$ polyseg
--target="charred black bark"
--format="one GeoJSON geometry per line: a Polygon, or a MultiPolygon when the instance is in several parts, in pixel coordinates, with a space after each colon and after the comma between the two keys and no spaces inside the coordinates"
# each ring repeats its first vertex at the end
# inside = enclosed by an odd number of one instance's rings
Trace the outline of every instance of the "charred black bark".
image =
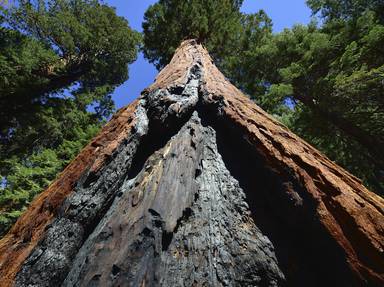
{"type": "Polygon", "coordinates": [[[114,199],[122,194],[122,188],[126,180],[130,180],[138,174],[146,160],[158,149],[164,146],[172,135],[178,132],[180,128],[189,118],[198,99],[199,70],[191,69],[190,79],[184,86],[167,90],[161,90],[144,96],[136,112],[137,123],[134,128],[135,132],[127,139],[123,143],[110,158],[104,168],[96,173],[86,173],[79,182],[74,194],[67,199],[54,222],[49,225],[44,238],[25,262],[16,279],[15,286],[27,286],[31,285],[44,286],[53,286],[61,283],[70,269],[75,256],[85,241],[91,234],[110,208],[114,199]]]}
{"type": "Polygon", "coordinates": [[[187,124],[164,147],[149,158],[143,169],[136,178],[128,182],[132,187],[120,198],[111,212],[97,229],[79,253],[63,286],[86,286],[92,282],[102,286],[183,286],[192,286],[196,284],[203,286],[281,286],[284,276],[279,269],[272,244],[254,224],[249,212],[244,193],[236,181],[227,170],[217,150],[215,131],[210,127],[203,127],[196,113],[187,124]],[[120,271],[112,277],[113,266],[118,266],[120,271]],[[124,209],[128,213],[119,219],[124,209]],[[107,239],[104,234],[112,234],[107,239]]]}

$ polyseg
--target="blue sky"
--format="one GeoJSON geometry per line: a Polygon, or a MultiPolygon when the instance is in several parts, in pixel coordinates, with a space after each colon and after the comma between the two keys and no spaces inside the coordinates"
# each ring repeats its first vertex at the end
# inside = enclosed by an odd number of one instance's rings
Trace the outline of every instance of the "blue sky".
{"type": "MultiPolygon", "coordinates": [[[[241,10],[245,13],[254,13],[261,9],[265,10],[274,23],[274,32],[280,32],[285,28],[289,28],[298,23],[309,24],[311,13],[305,3],[305,0],[245,0],[241,10]]],[[[114,100],[117,108],[124,106],[131,102],[140,95],[141,91],[153,82],[158,72],[154,67],[145,60],[142,54],[138,54],[138,60],[129,66],[129,80],[116,89],[113,95],[114,100]]],[[[144,13],[149,5],[158,2],[154,0],[105,0],[109,5],[115,7],[118,15],[125,17],[129,22],[130,26],[135,30],[142,31],[141,25],[144,13]]]]}

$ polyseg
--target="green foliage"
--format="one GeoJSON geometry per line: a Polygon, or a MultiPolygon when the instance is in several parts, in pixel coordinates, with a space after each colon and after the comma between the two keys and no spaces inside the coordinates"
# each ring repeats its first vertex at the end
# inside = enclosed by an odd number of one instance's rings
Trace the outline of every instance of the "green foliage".
{"type": "Polygon", "coordinates": [[[144,56],[159,69],[166,65],[170,60],[175,50],[183,40],[193,38],[205,44],[213,57],[217,60],[232,53],[236,48],[236,40],[240,32],[240,24],[241,14],[239,10],[243,1],[241,0],[191,0],[187,1],[177,0],[160,0],[159,2],[149,7],[145,14],[143,26],[144,34],[144,56]]]}
{"type": "Polygon", "coordinates": [[[382,0],[307,0],[307,4],[312,10],[314,14],[319,13],[321,17],[325,18],[327,20],[332,20],[340,18],[347,19],[354,18],[358,18],[362,14],[367,11],[374,11],[377,15],[383,19],[384,13],[384,4],[382,0]]]}
{"type": "Polygon", "coordinates": [[[77,0],[73,1],[65,0],[19,0],[18,5],[2,11],[2,15],[6,24],[1,27],[0,62],[3,67],[0,76],[0,115],[2,119],[0,130],[2,137],[21,120],[37,105],[43,104],[46,98],[55,93],[60,93],[63,89],[75,84],[82,90],[92,90],[96,87],[108,86],[112,89],[126,80],[128,76],[127,65],[136,59],[138,45],[140,38],[138,33],[130,29],[126,20],[116,15],[113,8],[100,4],[95,0],[77,0]]]}
{"type": "Polygon", "coordinates": [[[236,48],[231,49],[231,53],[227,53],[217,60],[219,66],[222,72],[233,82],[240,88],[246,92],[251,91],[260,94],[264,93],[266,86],[264,79],[264,75],[265,71],[260,69],[260,65],[269,65],[267,59],[262,57],[257,57],[264,54],[262,49],[265,49],[265,44],[269,42],[272,35],[272,22],[265,12],[261,10],[259,12],[252,14],[242,14],[240,18],[240,26],[237,28],[238,32],[236,40],[230,43],[236,48]],[[249,74],[253,76],[254,81],[243,81],[244,77],[249,78],[249,74]],[[248,58],[253,56],[258,60],[254,62],[248,61],[248,58]]]}
{"type": "Polygon", "coordinates": [[[97,133],[101,126],[114,110],[111,94],[116,86],[128,79],[128,64],[136,59],[140,37],[138,33],[130,29],[126,20],[116,15],[115,10],[94,0],[40,0],[28,1],[19,1],[17,6],[0,8],[0,106],[0,177],[2,181],[0,188],[0,234],[6,232],[32,199],[48,185],[79,152],[84,145],[97,133]]]}

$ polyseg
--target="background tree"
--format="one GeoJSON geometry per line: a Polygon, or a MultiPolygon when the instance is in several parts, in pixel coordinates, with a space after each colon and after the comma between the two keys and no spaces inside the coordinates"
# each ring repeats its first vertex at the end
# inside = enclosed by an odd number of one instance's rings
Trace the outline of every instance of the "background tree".
{"type": "Polygon", "coordinates": [[[0,114],[2,119],[1,130],[3,136],[9,128],[13,127],[20,117],[35,106],[39,106],[48,95],[74,84],[79,85],[78,90],[88,91],[101,86],[111,89],[128,78],[127,65],[136,59],[137,47],[139,39],[138,34],[130,29],[126,20],[116,15],[113,8],[100,4],[95,0],[52,0],[40,1],[20,0],[17,6],[9,8],[2,13],[5,21],[9,28],[2,27],[2,64],[0,94],[0,114]]]}
{"type": "Polygon", "coordinates": [[[379,0],[307,0],[307,4],[312,10],[314,14],[319,14],[324,19],[328,21],[338,19],[338,18],[347,19],[359,18],[362,14],[368,11],[373,11],[382,21],[384,16],[384,5],[383,1],[379,0]]]}
{"type": "Polygon", "coordinates": [[[5,232],[36,194],[43,190],[49,183],[96,133],[114,108],[110,93],[128,78],[128,64],[135,60],[141,35],[131,29],[125,19],[117,16],[114,9],[93,0],[45,0],[27,1],[21,0],[14,7],[1,7],[0,50],[0,171],[2,182],[0,189],[0,233],[5,232]]]}

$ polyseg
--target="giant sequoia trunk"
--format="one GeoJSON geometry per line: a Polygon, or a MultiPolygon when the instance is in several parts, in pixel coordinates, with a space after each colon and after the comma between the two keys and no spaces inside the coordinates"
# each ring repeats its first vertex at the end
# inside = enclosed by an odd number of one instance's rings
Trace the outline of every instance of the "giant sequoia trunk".
{"type": "Polygon", "coordinates": [[[37,198],[0,243],[0,270],[1,286],[366,286],[384,286],[384,200],[363,187],[360,181],[336,165],[265,113],[228,82],[213,64],[206,50],[194,41],[184,41],[171,62],[158,76],[155,83],[142,93],[138,100],[118,112],[102,131],[79,155],[47,190],[37,198]]]}

